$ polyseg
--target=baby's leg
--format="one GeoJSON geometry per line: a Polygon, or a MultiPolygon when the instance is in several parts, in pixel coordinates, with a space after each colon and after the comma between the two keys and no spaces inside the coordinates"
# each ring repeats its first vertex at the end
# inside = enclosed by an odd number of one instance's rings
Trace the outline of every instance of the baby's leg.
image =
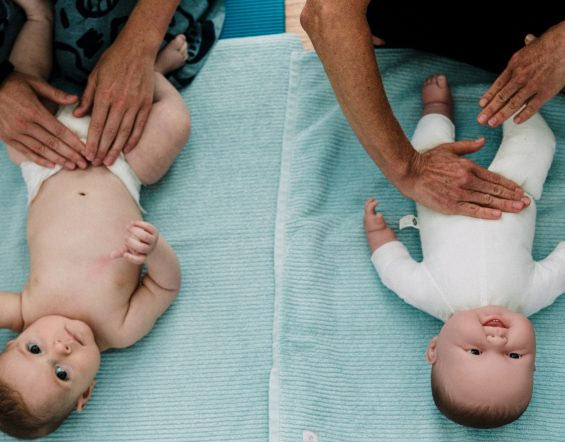
{"type": "Polygon", "coordinates": [[[441,144],[454,141],[455,131],[453,124],[451,121],[452,113],[452,102],[450,90],[447,79],[444,75],[433,75],[425,80],[422,89],[422,100],[423,106],[422,117],[418,123],[412,139],[412,144],[418,152],[424,152],[441,144]]]}
{"type": "Polygon", "coordinates": [[[514,181],[519,185],[536,200],[540,198],[543,190],[543,186],[554,155],[556,143],[554,134],[538,112],[527,121],[517,125],[512,121],[513,117],[509,118],[503,125],[503,139],[498,151],[490,166],[489,170],[514,181]]]}
{"type": "Polygon", "coordinates": [[[190,119],[187,107],[179,93],[163,75],[181,66],[186,59],[187,55],[186,41],[184,36],[177,36],[158,56],[156,62],[154,102],[141,138],[137,146],[125,156],[127,160],[143,184],[151,184],[156,182],[164,175],[187,142],[190,131],[190,119]]]}
{"type": "MultiPolygon", "coordinates": [[[[26,15],[26,21],[23,25],[14,43],[9,59],[17,71],[45,79],[50,76],[52,65],[52,27],[53,17],[52,6],[49,0],[14,0],[24,11],[26,15]]],[[[6,145],[7,152],[13,163],[18,164],[28,160],[23,154],[11,146],[6,145]]],[[[53,103],[45,103],[47,108],[54,112],[53,103]]]]}

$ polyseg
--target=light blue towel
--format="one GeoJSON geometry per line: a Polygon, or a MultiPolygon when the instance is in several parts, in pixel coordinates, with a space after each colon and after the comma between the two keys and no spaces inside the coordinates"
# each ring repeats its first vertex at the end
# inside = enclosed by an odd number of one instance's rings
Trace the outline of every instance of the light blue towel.
{"type": "MultiPolygon", "coordinates": [[[[188,145],[163,181],[142,191],[142,202],[148,213],[147,219],[157,225],[180,256],[184,283],[179,297],[148,336],[130,349],[105,353],[94,396],[83,415],[74,415],[48,441],[171,441],[300,442],[315,434],[320,442],[412,440],[449,441],[486,440],[562,440],[565,368],[565,298],[533,318],[538,334],[536,388],[530,408],[518,422],[500,430],[479,431],[463,429],[447,421],[435,410],[428,387],[429,370],[424,360],[424,347],[441,323],[405,304],[382,286],[370,262],[362,228],[362,207],[367,196],[379,196],[384,214],[391,223],[415,208],[387,183],[360,146],[343,117],[315,54],[303,54],[297,37],[280,36],[220,41],[199,76],[184,95],[192,114],[193,131],[188,145]]],[[[500,140],[500,132],[481,128],[473,122],[479,95],[493,77],[463,65],[409,51],[378,52],[389,96],[405,130],[410,134],[418,118],[420,81],[433,72],[446,71],[455,87],[457,137],[487,136],[490,144],[476,158],[486,165],[500,140]]],[[[28,260],[25,238],[25,187],[18,171],[0,151],[0,289],[19,290],[26,279],[28,260]]],[[[562,203],[565,133],[563,96],[556,98],[543,112],[558,138],[558,151],[539,208],[539,220],[535,248],[536,258],[544,255],[564,236],[562,203]]],[[[417,231],[401,231],[400,236],[417,258],[421,256],[417,231]]],[[[0,331],[0,344],[11,335],[0,331]]]]}
{"type": "MultiPolygon", "coordinates": [[[[322,442],[414,440],[439,441],[499,440],[563,440],[565,400],[565,297],[532,318],[538,337],[538,353],[535,389],[530,407],[519,421],[501,429],[482,431],[463,428],[447,420],[434,407],[429,385],[430,370],[424,358],[428,340],[440,330],[440,322],[408,305],[382,285],[371,263],[362,223],[364,202],[373,195],[380,200],[380,208],[391,225],[396,226],[399,218],[415,211],[414,205],[389,184],[356,140],[338,105],[316,54],[298,52],[293,55],[283,150],[278,208],[275,265],[277,275],[274,334],[274,367],[271,382],[271,442],[293,442],[312,439],[322,442]]],[[[421,111],[420,90],[424,78],[437,72],[446,72],[453,87],[457,139],[470,139],[483,135],[488,139],[487,148],[471,157],[484,165],[490,162],[501,139],[501,129],[491,130],[477,125],[478,100],[494,77],[470,66],[410,50],[378,50],[378,58],[388,97],[403,128],[410,137],[421,111]]],[[[546,106],[542,113],[558,139],[557,153],[538,208],[538,224],[534,248],[536,259],[546,255],[565,235],[565,97],[559,96],[546,106]]],[[[417,230],[400,231],[399,236],[417,260],[422,257],[417,230]]]]}
{"type": "MultiPolygon", "coordinates": [[[[191,112],[193,130],[188,144],[161,183],[142,190],[141,199],[149,221],[155,224],[168,239],[180,258],[183,278],[182,289],[177,299],[146,338],[129,349],[105,353],[92,400],[82,415],[74,414],[48,441],[195,441],[244,441],[265,442],[268,438],[268,388],[272,357],[272,334],[274,289],[273,244],[282,137],[287,97],[290,52],[301,46],[298,37],[284,36],[220,41],[196,80],[183,95],[191,112]]],[[[10,164],[2,146],[0,152],[0,287],[5,290],[20,290],[27,274],[25,187],[17,167],[10,164]]],[[[9,334],[0,332],[0,344],[4,344],[9,334]]]]}

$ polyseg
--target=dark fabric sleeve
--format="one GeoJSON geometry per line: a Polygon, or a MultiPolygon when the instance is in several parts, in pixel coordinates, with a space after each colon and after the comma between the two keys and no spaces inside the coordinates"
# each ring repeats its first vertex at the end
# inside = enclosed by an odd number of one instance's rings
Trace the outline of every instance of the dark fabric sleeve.
{"type": "MultiPolygon", "coordinates": [[[[109,48],[125,24],[136,3],[136,0],[77,0],[72,2],[59,0],[55,2],[54,19],[54,76],[79,87],[84,88],[90,73],[105,50],[109,48]]],[[[183,33],[187,37],[189,57],[185,65],[170,75],[169,80],[178,88],[188,86],[202,66],[210,50],[219,37],[223,25],[225,13],[224,0],[182,0],[175,13],[165,36],[162,47],[177,35],[183,33]]]]}

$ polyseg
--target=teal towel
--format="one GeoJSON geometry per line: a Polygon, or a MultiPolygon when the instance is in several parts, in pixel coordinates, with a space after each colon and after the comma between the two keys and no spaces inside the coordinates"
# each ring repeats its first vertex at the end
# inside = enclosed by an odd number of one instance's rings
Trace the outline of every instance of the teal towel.
{"type": "MultiPolygon", "coordinates": [[[[406,304],[382,285],[371,263],[362,223],[364,202],[371,196],[378,197],[383,215],[395,229],[400,216],[415,212],[414,205],[389,184],[356,140],[338,105],[316,54],[298,52],[293,55],[282,159],[275,247],[276,290],[273,357],[274,363],[271,381],[271,442],[317,441],[321,442],[413,440],[446,441],[490,440],[563,440],[565,400],[564,392],[565,358],[565,297],[532,318],[538,336],[538,353],[535,389],[530,407],[519,421],[500,429],[482,431],[463,428],[447,420],[434,407],[429,385],[430,370],[425,361],[425,350],[428,342],[439,330],[442,323],[406,304]]],[[[485,166],[490,162],[501,139],[501,129],[493,130],[478,125],[475,120],[479,110],[478,100],[495,77],[470,66],[410,50],[377,50],[378,58],[388,97],[405,132],[411,136],[420,114],[420,87],[426,77],[437,72],[446,72],[453,87],[457,139],[470,139],[483,135],[489,144],[472,158],[485,166]]],[[[557,152],[538,209],[538,222],[534,248],[536,259],[546,255],[565,235],[564,221],[565,217],[565,96],[558,96],[543,108],[543,114],[558,140],[557,152]]],[[[422,257],[417,230],[407,229],[398,234],[417,260],[422,257]]]]}
{"type": "MultiPolygon", "coordinates": [[[[183,273],[182,292],[149,335],[130,349],[105,353],[93,399],[82,415],[73,415],[48,441],[210,441],[261,442],[295,441],[341,442],[405,440],[455,441],[482,440],[562,440],[565,426],[562,422],[565,332],[564,299],[533,317],[538,335],[536,386],[531,406],[521,420],[501,430],[474,431],[451,424],[436,411],[430,395],[423,349],[442,324],[405,304],[382,286],[371,264],[362,229],[362,207],[367,196],[379,196],[387,220],[392,223],[415,207],[386,182],[355,138],[342,115],[317,57],[302,51],[297,37],[278,36],[220,41],[196,80],[183,94],[192,114],[193,130],[190,141],[167,176],[159,184],[142,190],[142,202],[148,213],[147,219],[157,225],[179,254],[183,273]]],[[[386,88],[404,129],[410,134],[419,116],[419,84],[429,74],[446,71],[454,87],[458,138],[487,135],[488,146],[473,158],[486,165],[500,141],[500,131],[484,129],[474,123],[478,97],[494,77],[464,65],[410,51],[379,51],[386,88]]],[[[20,290],[28,269],[25,236],[25,188],[19,173],[0,148],[0,289],[20,290]]],[[[560,177],[563,173],[565,130],[563,122],[564,97],[557,97],[542,112],[558,138],[558,151],[539,206],[539,219],[534,250],[537,259],[548,252],[564,235],[560,177]]],[[[417,232],[403,230],[399,235],[417,259],[421,257],[417,232]]],[[[12,335],[0,331],[0,345],[12,335]]]]}
{"type": "MultiPolygon", "coordinates": [[[[265,442],[268,438],[268,388],[272,357],[272,328],[274,289],[273,244],[282,139],[288,84],[288,72],[291,50],[301,47],[298,37],[282,36],[220,41],[196,80],[183,94],[192,115],[192,135],[186,148],[160,183],[142,190],[141,199],[149,221],[155,224],[168,239],[180,258],[183,280],[179,296],[148,336],[129,349],[105,353],[92,400],[82,415],[73,414],[60,430],[47,439],[55,441],[211,441],[246,441],[265,442]]],[[[4,148],[0,145],[0,287],[5,290],[20,290],[27,274],[25,187],[18,168],[9,163],[4,148]]],[[[4,344],[10,333],[0,332],[0,345],[4,344]]]]}

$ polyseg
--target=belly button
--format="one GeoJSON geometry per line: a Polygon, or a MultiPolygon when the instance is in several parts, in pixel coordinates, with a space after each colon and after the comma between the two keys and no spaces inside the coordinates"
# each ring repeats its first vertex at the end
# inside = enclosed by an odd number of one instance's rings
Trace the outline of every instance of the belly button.
{"type": "Polygon", "coordinates": [[[80,197],[81,196],[85,196],[87,194],[83,192],[79,192],[80,197]]]}

